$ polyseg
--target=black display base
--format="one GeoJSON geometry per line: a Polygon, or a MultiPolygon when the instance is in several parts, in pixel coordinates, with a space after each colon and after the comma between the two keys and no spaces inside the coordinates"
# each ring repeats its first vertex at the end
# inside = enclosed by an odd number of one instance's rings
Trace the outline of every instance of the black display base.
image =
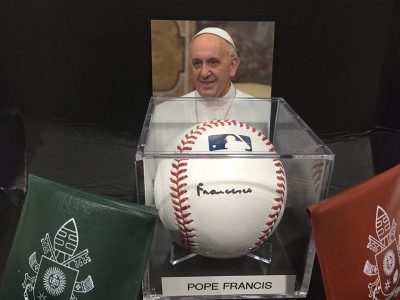
{"type": "MultiPolygon", "coordinates": [[[[171,243],[170,260],[170,264],[175,265],[181,263],[198,255],[197,253],[190,252],[183,248],[175,242],[171,243]]],[[[263,263],[267,264],[271,263],[272,245],[270,242],[266,242],[260,249],[251,253],[248,253],[244,256],[247,256],[263,263]]]]}
{"type": "Polygon", "coordinates": [[[244,276],[267,275],[294,275],[295,273],[288,260],[285,254],[285,250],[280,243],[276,233],[271,236],[267,243],[256,252],[241,257],[221,259],[207,257],[190,253],[175,245],[172,247],[173,242],[168,231],[159,223],[157,227],[155,248],[148,267],[148,282],[151,294],[158,295],[162,294],[162,289],[161,278],[165,277],[210,276],[244,276]],[[171,248],[174,254],[171,255],[171,248]],[[257,255],[263,259],[258,259],[257,255]],[[180,260],[182,257],[187,259],[180,260]],[[270,252],[270,256],[266,255],[270,252]],[[264,259],[268,260],[268,264],[264,259]],[[171,256],[173,257],[171,263],[171,256]],[[178,262],[172,263],[177,260],[178,262]]]}

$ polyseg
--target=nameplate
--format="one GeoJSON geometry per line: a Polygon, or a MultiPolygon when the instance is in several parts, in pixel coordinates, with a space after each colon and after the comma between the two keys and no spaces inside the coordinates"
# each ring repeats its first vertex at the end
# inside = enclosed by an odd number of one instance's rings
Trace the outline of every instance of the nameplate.
{"type": "Polygon", "coordinates": [[[212,276],[190,277],[162,277],[162,286],[163,296],[173,296],[220,295],[244,295],[291,294],[294,290],[296,275],[259,275],[255,276],[212,276]]]}

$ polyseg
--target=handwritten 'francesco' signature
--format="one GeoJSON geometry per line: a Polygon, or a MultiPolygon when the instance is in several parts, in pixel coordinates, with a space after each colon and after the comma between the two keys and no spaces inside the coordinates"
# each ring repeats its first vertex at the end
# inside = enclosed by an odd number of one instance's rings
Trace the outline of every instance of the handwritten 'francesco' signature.
{"type": "Polygon", "coordinates": [[[250,188],[246,188],[238,189],[234,188],[218,189],[208,189],[204,188],[204,184],[202,183],[198,183],[196,190],[197,190],[197,196],[206,195],[211,195],[230,194],[247,194],[252,193],[252,189],[250,188]]]}

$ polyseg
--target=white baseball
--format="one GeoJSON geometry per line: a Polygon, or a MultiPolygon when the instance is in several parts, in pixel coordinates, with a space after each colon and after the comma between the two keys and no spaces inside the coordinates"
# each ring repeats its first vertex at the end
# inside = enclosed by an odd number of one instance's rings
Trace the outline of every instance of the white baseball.
{"type": "MultiPolygon", "coordinates": [[[[219,258],[239,257],[260,247],[268,238],[276,228],[282,216],[286,200],[286,184],[284,168],[280,160],[272,158],[239,158],[233,157],[213,158],[165,159],[160,162],[155,178],[154,189],[155,204],[158,209],[160,218],[165,228],[171,232],[178,243],[186,249],[204,256],[219,258]]],[[[204,152],[229,154],[238,153],[256,153],[275,152],[275,148],[262,133],[245,123],[231,120],[215,120],[197,125],[183,134],[176,147],[178,153],[204,153],[204,152]]]]}

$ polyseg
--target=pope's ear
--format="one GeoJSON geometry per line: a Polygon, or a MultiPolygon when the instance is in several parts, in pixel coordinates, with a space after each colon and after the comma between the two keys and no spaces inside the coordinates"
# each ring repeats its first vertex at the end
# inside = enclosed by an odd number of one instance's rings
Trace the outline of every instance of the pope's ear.
{"type": "Polygon", "coordinates": [[[230,68],[230,76],[233,77],[236,75],[237,70],[240,63],[240,61],[239,57],[236,56],[231,59],[230,68]]]}

